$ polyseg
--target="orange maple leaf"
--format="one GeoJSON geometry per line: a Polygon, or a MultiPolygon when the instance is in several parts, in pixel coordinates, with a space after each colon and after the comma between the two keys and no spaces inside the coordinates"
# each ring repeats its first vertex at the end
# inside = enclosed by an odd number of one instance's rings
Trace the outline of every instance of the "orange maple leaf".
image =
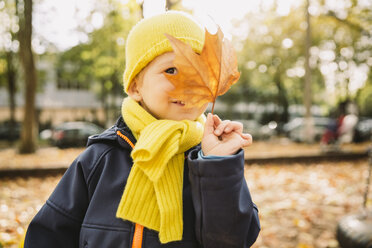
{"type": "Polygon", "coordinates": [[[240,76],[237,67],[237,58],[233,46],[227,39],[223,39],[224,35],[219,27],[217,33],[212,35],[205,29],[205,42],[202,51],[200,55],[193,51],[191,46],[168,34],[165,34],[172,46],[175,54],[174,65],[177,69],[177,74],[174,75],[164,74],[176,88],[168,93],[170,96],[184,102],[186,108],[199,107],[206,103],[213,102],[212,113],[213,113],[215,102],[217,97],[226,93],[233,84],[237,82],[240,76]]]}

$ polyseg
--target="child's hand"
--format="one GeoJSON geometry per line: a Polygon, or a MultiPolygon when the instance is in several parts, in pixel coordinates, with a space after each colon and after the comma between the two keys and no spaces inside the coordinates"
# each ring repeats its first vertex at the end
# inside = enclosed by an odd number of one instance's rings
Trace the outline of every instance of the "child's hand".
{"type": "Polygon", "coordinates": [[[213,115],[209,113],[205,125],[204,135],[202,141],[202,150],[204,155],[213,155],[222,156],[235,154],[240,148],[246,147],[252,144],[252,136],[249,134],[243,133],[243,126],[240,122],[236,122],[227,120],[222,121],[217,115],[213,115]]]}

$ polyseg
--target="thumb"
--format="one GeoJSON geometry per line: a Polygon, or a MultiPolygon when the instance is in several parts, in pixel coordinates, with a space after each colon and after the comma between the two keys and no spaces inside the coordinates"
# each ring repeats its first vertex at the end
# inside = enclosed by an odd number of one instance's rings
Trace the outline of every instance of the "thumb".
{"type": "Polygon", "coordinates": [[[206,122],[205,123],[204,135],[211,134],[214,132],[214,124],[213,115],[210,113],[208,113],[206,122]]]}

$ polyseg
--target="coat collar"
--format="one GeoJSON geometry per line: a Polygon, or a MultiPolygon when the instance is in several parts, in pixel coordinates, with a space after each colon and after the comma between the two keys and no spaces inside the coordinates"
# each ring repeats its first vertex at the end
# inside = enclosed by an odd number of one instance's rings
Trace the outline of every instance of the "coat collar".
{"type": "Polygon", "coordinates": [[[136,140],[133,135],[129,128],[125,123],[122,117],[123,116],[120,116],[114,125],[106,130],[102,133],[101,134],[93,135],[88,138],[88,141],[87,146],[89,146],[92,144],[105,142],[116,143],[122,147],[128,149],[132,149],[132,147],[121,137],[117,134],[118,130],[122,135],[126,136],[134,145],[136,142],[136,140]]]}

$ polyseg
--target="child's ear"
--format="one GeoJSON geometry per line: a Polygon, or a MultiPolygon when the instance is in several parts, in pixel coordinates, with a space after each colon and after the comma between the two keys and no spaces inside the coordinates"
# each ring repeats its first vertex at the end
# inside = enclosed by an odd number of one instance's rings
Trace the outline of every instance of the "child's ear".
{"type": "Polygon", "coordinates": [[[138,102],[140,102],[142,100],[142,96],[139,90],[139,85],[137,81],[139,80],[136,77],[131,84],[128,90],[128,95],[134,100],[138,102]]]}

